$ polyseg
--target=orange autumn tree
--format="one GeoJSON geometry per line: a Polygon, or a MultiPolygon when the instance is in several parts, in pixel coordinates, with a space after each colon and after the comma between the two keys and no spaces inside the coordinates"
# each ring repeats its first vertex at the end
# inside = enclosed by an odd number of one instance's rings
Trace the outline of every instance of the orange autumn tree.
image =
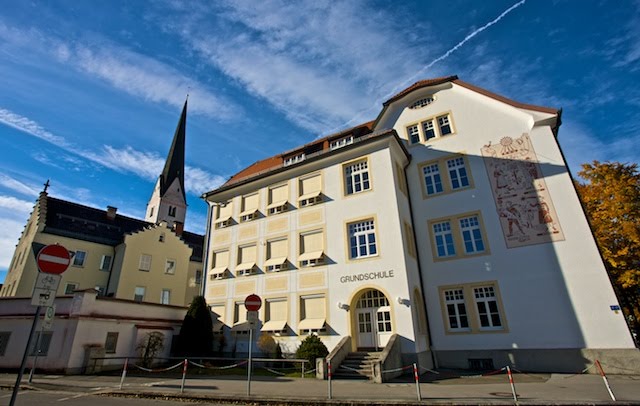
{"type": "Polygon", "coordinates": [[[608,271],[630,326],[638,334],[640,330],[640,177],[637,164],[625,164],[617,162],[595,162],[582,165],[582,169],[578,174],[585,182],[576,181],[576,186],[590,222],[594,234],[602,253],[608,271]]]}

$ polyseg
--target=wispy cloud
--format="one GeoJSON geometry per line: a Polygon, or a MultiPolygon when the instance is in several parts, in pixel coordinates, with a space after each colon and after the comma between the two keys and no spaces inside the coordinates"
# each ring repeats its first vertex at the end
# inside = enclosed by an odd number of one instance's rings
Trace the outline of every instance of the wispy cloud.
{"type": "Polygon", "coordinates": [[[0,173],[0,185],[8,189],[23,195],[30,196],[37,196],[39,192],[38,188],[36,186],[27,184],[21,181],[6,175],[0,173]]]}
{"type": "Polygon", "coordinates": [[[18,199],[12,196],[0,195],[0,223],[3,225],[0,228],[0,269],[7,269],[10,263],[16,245],[29,215],[33,208],[35,202],[18,199]]]}
{"type": "Polygon", "coordinates": [[[16,212],[16,214],[29,214],[34,206],[34,202],[18,199],[12,196],[0,195],[0,208],[7,209],[16,212]]]}
{"type": "MultiPolygon", "coordinates": [[[[33,120],[4,109],[0,108],[0,122],[25,133],[56,145],[65,151],[107,168],[121,172],[132,173],[144,179],[155,180],[161,172],[165,161],[164,157],[154,152],[136,150],[129,146],[118,148],[108,145],[104,145],[96,152],[76,148],[62,137],[50,133],[33,120]]],[[[185,187],[186,191],[197,195],[221,185],[224,181],[223,177],[209,173],[203,169],[186,166],[185,171],[185,187]]],[[[0,177],[0,184],[6,183],[10,186],[11,180],[0,177]]],[[[76,165],[80,163],[74,158],[67,158],[76,165]]],[[[40,161],[45,162],[49,161],[46,156],[42,156],[40,161]]],[[[13,183],[13,188],[19,188],[20,185],[13,183]]]]}

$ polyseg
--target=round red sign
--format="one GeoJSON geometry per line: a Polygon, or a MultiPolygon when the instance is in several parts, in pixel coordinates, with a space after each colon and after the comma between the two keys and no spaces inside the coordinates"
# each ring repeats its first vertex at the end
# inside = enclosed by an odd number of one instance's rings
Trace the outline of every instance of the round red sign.
{"type": "Polygon", "coordinates": [[[248,296],[247,296],[244,303],[247,310],[250,311],[257,311],[261,308],[262,302],[261,298],[257,295],[256,294],[252,294],[248,296]]]}
{"type": "Polygon", "coordinates": [[[68,250],[64,247],[60,245],[48,245],[41,249],[37,256],[37,265],[39,270],[44,273],[57,274],[63,273],[70,265],[70,255],[68,250]]]}

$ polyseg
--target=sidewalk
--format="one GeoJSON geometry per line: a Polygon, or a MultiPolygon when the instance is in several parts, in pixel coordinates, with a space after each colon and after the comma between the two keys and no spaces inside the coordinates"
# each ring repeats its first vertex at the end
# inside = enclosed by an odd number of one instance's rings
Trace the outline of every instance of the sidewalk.
{"type": "MultiPolygon", "coordinates": [[[[251,396],[247,395],[246,376],[191,377],[187,376],[184,393],[180,393],[181,377],[142,377],[128,376],[122,390],[119,389],[120,376],[78,376],[36,375],[30,385],[24,377],[22,389],[78,393],[90,393],[103,396],[119,396],[206,400],[235,403],[248,402],[268,404],[395,404],[424,404],[428,403],[449,404],[514,404],[512,393],[506,374],[474,378],[451,378],[420,384],[422,400],[418,403],[416,385],[405,380],[392,383],[375,384],[368,381],[348,380],[333,380],[332,385],[332,401],[328,401],[328,382],[314,379],[255,377],[251,383],[251,396]]],[[[514,379],[520,404],[603,404],[612,402],[600,376],[593,375],[527,374],[515,374],[514,379]]],[[[619,404],[640,404],[640,376],[612,376],[608,379],[619,404]]],[[[6,389],[14,385],[15,374],[0,374],[0,386],[6,389]]]]}

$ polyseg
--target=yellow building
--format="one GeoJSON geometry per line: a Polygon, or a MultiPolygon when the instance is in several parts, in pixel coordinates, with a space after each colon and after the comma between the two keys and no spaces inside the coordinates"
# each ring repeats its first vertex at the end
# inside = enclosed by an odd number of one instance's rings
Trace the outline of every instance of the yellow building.
{"type": "Polygon", "coordinates": [[[48,182],[37,202],[17,245],[4,285],[0,291],[0,296],[31,297],[37,273],[36,254],[43,245],[61,244],[74,254],[69,269],[63,273],[57,295],[71,295],[75,290],[96,289],[100,295],[135,301],[185,306],[200,292],[203,236],[184,231],[183,227],[186,214],[186,199],[184,189],[184,152],[187,102],[185,103],[164,168],[158,179],[148,205],[145,220],[141,220],[119,215],[115,206],[102,210],[51,197],[47,193],[48,182]]]}

